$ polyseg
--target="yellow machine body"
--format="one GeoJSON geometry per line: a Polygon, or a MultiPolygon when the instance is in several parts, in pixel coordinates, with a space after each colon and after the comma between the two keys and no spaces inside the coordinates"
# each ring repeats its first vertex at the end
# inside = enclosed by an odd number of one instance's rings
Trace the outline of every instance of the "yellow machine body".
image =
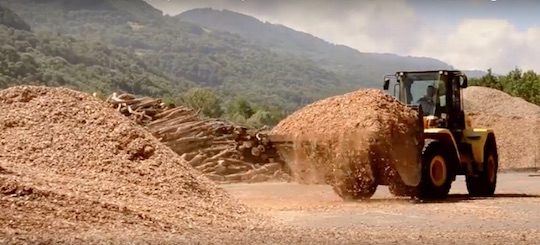
{"type": "Polygon", "coordinates": [[[440,128],[436,127],[438,118],[433,116],[427,116],[423,118],[424,130],[424,138],[437,140],[443,142],[448,146],[451,147],[450,152],[455,161],[461,163],[461,167],[466,167],[471,164],[475,166],[478,169],[482,169],[482,165],[484,160],[484,152],[487,141],[490,134],[494,136],[494,132],[492,129],[482,128],[472,128],[469,122],[466,126],[462,133],[463,135],[459,141],[457,141],[451,131],[445,128],[440,128]],[[471,147],[471,152],[463,152],[458,148],[459,143],[468,143],[471,147]]]}

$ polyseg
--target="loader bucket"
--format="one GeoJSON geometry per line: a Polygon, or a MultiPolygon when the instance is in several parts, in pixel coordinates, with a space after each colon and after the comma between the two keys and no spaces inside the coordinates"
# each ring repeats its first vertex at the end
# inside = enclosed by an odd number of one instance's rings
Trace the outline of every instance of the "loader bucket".
{"type": "Polygon", "coordinates": [[[410,144],[406,146],[398,149],[410,149],[403,152],[398,152],[400,151],[394,153],[394,159],[396,159],[395,166],[396,171],[398,172],[404,184],[413,187],[417,186],[420,182],[421,176],[421,164],[422,150],[424,146],[424,122],[423,118],[424,116],[423,112],[421,108],[417,106],[411,106],[414,110],[418,112],[417,123],[417,131],[416,138],[407,140],[402,144],[410,144]]]}
{"type": "Polygon", "coordinates": [[[394,164],[395,168],[399,175],[403,183],[408,186],[415,187],[420,183],[421,175],[421,166],[420,161],[418,157],[408,157],[407,156],[405,160],[402,155],[398,161],[394,164]]]}

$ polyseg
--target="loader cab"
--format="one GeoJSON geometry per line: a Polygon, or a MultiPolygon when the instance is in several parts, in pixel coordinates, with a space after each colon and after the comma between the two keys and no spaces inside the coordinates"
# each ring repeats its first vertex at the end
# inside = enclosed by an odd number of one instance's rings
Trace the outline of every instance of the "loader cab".
{"type": "Polygon", "coordinates": [[[465,129],[465,115],[464,117],[461,89],[467,87],[467,78],[461,71],[445,70],[439,71],[406,71],[398,72],[394,75],[385,76],[384,90],[388,90],[390,86],[390,82],[394,79],[393,90],[391,93],[403,103],[413,107],[421,109],[424,116],[424,128],[446,128],[452,131],[460,131],[465,129]]]}

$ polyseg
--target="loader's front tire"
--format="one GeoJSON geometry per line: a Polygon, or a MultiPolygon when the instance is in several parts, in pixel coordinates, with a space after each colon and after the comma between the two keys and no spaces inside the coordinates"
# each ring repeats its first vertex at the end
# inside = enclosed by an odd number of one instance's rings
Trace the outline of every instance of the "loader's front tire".
{"type": "Polygon", "coordinates": [[[402,197],[413,197],[417,195],[417,187],[411,187],[404,184],[401,180],[388,184],[388,186],[389,192],[395,196],[402,197]]]}
{"type": "Polygon", "coordinates": [[[366,188],[359,189],[343,186],[334,186],[333,188],[336,193],[344,200],[348,201],[357,200],[366,200],[371,198],[374,194],[376,190],[377,186],[377,185],[373,184],[375,185],[371,185],[366,188]]]}
{"type": "Polygon", "coordinates": [[[497,179],[498,163],[498,156],[496,146],[493,139],[493,141],[488,140],[484,149],[484,159],[482,172],[477,176],[466,176],[466,183],[468,191],[470,196],[484,197],[493,196],[496,188],[497,179]]]}
{"type": "Polygon", "coordinates": [[[363,200],[370,199],[374,194],[376,190],[378,185],[376,181],[371,181],[367,182],[366,180],[363,181],[356,177],[350,176],[347,178],[340,179],[333,183],[332,186],[334,191],[344,200],[363,200]]]}
{"type": "Polygon", "coordinates": [[[418,192],[418,197],[421,199],[442,199],[447,197],[453,180],[452,174],[453,174],[451,167],[450,169],[449,154],[441,142],[434,140],[426,140],[422,154],[422,177],[418,192]]]}

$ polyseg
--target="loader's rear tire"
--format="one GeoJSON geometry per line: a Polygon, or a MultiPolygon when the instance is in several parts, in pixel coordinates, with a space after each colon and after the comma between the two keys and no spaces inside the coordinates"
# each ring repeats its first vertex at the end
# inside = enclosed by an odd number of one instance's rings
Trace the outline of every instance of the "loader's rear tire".
{"type": "Polygon", "coordinates": [[[426,140],[422,154],[422,177],[418,192],[418,197],[421,199],[442,199],[447,197],[453,180],[453,172],[450,166],[450,159],[449,154],[445,149],[444,145],[440,142],[435,140],[426,140]]]}
{"type": "Polygon", "coordinates": [[[484,149],[484,159],[482,172],[477,176],[466,176],[466,183],[468,191],[470,196],[485,197],[493,196],[495,192],[497,180],[498,162],[498,156],[497,152],[496,145],[493,140],[488,140],[484,149]]]}

